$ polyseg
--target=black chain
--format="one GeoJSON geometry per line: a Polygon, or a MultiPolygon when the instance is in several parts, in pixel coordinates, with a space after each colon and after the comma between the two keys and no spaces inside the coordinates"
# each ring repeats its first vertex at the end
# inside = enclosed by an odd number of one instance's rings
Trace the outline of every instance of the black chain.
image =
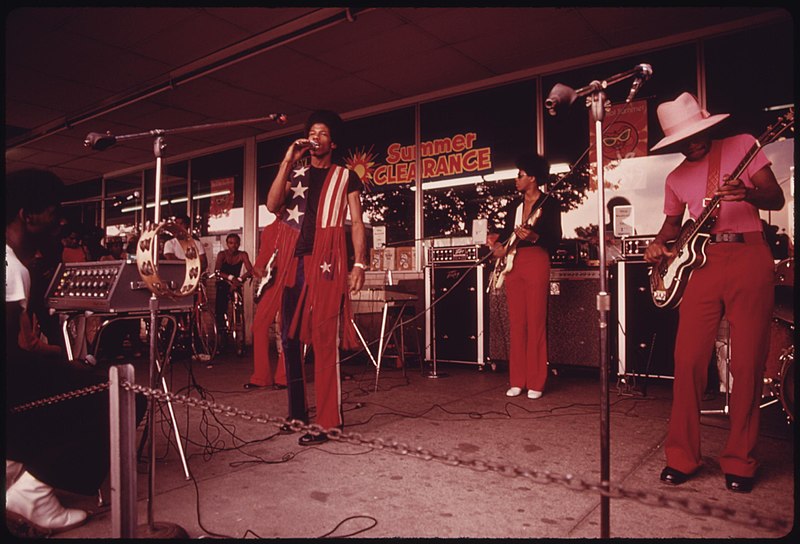
{"type": "Polygon", "coordinates": [[[9,412],[13,414],[19,413],[40,407],[56,404],[68,400],[101,392],[109,388],[109,382],[89,386],[80,389],[29,402],[12,407],[9,412]]]}

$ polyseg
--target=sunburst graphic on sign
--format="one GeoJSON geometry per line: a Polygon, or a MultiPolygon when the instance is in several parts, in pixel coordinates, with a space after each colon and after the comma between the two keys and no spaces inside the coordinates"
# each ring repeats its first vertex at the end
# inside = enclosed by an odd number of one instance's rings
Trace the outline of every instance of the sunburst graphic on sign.
{"type": "Polygon", "coordinates": [[[373,178],[373,174],[376,164],[375,160],[378,156],[373,151],[373,145],[367,151],[365,147],[354,150],[350,150],[348,155],[345,159],[346,166],[357,174],[362,181],[365,187],[369,190],[374,186],[373,178]]]}

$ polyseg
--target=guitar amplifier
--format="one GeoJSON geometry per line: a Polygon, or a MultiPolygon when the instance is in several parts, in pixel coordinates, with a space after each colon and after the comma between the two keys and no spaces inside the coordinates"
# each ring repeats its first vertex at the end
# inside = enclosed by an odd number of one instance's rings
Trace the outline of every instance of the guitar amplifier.
{"type": "Polygon", "coordinates": [[[600,361],[597,299],[600,283],[600,269],[563,269],[553,268],[550,274],[547,335],[549,364],[600,368],[600,361]]]}
{"type": "Polygon", "coordinates": [[[582,265],[586,264],[590,257],[589,252],[589,242],[575,239],[562,239],[558,246],[551,256],[551,266],[556,267],[566,267],[582,265]]]}
{"type": "Polygon", "coordinates": [[[655,236],[631,236],[621,240],[621,249],[622,257],[627,260],[641,260],[644,258],[644,254],[648,246],[655,238],[655,236]]]}
{"type": "Polygon", "coordinates": [[[429,262],[438,264],[447,263],[475,263],[481,261],[491,251],[486,245],[471,245],[467,246],[439,247],[430,247],[429,262]]]}
{"type": "MultiPolygon", "coordinates": [[[[108,313],[148,312],[151,293],[142,279],[134,262],[118,261],[100,261],[79,263],[61,263],[47,291],[46,300],[48,307],[57,311],[90,311],[108,313]]],[[[173,283],[176,287],[182,285],[185,274],[185,265],[183,261],[162,261],[158,263],[160,277],[165,281],[173,283]]],[[[194,296],[173,298],[159,298],[159,310],[188,310],[194,307],[194,296]]]]}
{"type": "Polygon", "coordinates": [[[426,359],[452,363],[476,364],[481,368],[485,365],[488,352],[488,333],[485,320],[488,297],[486,293],[487,276],[485,272],[485,264],[451,263],[429,268],[430,273],[426,275],[426,307],[430,308],[430,312],[426,313],[426,359]]]}
{"type": "Polygon", "coordinates": [[[649,284],[649,265],[644,262],[628,262],[617,262],[616,277],[612,287],[616,286],[618,376],[641,376],[671,379],[674,375],[674,366],[673,355],[678,322],[678,309],[659,309],[652,301],[649,284]]]}

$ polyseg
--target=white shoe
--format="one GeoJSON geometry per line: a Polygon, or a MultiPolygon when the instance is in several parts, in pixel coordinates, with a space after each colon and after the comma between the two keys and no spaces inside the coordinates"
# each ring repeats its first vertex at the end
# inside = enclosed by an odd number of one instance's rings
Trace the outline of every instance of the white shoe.
{"type": "Polygon", "coordinates": [[[543,394],[541,391],[529,390],[527,392],[527,397],[530,399],[537,399],[541,398],[543,394]]]}
{"type": "Polygon", "coordinates": [[[522,390],[521,388],[517,387],[512,387],[507,390],[506,395],[506,396],[511,397],[515,397],[521,394],[522,390]]]}
{"type": "Polygon", "coordinates": [[[21,518],[36,529],[47,534],[67,530],[78,526],[85,522],[88,516],[87,512],[77,509],[66,508],[61,505],[54,493],[53,488],[36,479],[29,472],[24,472],[17,481],[6,491],[6,509],[7,515],[21,518]]]}

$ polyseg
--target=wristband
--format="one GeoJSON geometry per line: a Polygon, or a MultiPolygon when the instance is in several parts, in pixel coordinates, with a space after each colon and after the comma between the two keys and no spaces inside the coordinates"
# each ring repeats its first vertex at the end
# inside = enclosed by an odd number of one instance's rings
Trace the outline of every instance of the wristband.
{"type": "Polygon", "coordinates": [[[367,268],[365,264],[363,263],[357,262],[352,266],[357,267],[363,269],[361,270],[366,270],[367,268]]]}

